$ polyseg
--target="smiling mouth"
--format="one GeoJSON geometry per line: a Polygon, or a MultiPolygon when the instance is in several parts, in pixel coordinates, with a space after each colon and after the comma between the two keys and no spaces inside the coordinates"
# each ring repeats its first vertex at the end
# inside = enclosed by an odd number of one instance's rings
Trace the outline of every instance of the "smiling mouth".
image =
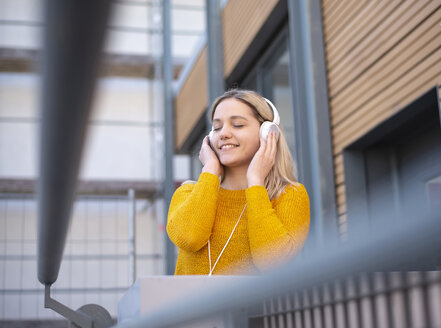
{"type": "Polygon", "coordinates": [[[227,144],[228,145],[224,145],[219,148],[222,150],[230,149],[238,147],[237,145],[227,144]]]}

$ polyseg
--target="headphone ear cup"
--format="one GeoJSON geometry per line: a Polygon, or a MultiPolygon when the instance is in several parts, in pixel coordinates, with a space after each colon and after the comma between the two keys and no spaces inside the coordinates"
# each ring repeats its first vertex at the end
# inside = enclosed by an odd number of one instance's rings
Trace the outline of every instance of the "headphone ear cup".
{"type": "Polygon", "coordinates": [[[276,137],[278,141],[279,135],[279,129],[277,125],[277,124],[274,123],[269,121],[264,121],[266,122],[263,122],[260,128],[260,137],[264,139],[266,142],[269,133],[272,131],[273,131],[276,133],[276,137]]]}

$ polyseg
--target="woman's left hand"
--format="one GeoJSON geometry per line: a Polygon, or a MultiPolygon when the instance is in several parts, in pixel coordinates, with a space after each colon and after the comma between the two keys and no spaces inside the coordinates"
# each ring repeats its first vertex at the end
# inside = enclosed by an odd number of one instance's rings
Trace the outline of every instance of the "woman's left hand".
{"type": "Polygon", "coordinates": [[[267,141],[261,138],[260,143],[260,147],[254,156],[248,168],[247,173],[247,177],[248,187],[256,185],[260,185],[264,186],[264,181],[266,177],[275,163],[276,154],[277,150],[277,138],[275,132],[270,132],[267,141]]]}

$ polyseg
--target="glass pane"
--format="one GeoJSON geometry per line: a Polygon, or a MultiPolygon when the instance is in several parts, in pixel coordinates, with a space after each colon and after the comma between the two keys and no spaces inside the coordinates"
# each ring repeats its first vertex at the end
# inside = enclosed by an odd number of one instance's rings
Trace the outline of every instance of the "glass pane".
{"type": "Polygon", "coordinates": [[[280,116],[281,121],[280,125],[285,135],[289,147],[295,160],[295,145],[294,122],[293,113],[292,96],[289,75],[289,56],[286,38],[284,38],[282,42],[275,49],[266,64],[265,63],[263,80],[264,87],[263,94],[271,100],[277,108],[280,116]]]}

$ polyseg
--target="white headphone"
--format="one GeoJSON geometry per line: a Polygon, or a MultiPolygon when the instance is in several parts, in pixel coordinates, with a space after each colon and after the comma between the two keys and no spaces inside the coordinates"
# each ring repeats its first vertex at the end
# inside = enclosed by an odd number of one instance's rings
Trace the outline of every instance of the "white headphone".
{"type": "MultiPolygon", "coordinates": [[[[272,122],[270,121],[265,121],[261,124],[260,131],[260,137],[264,139],[265,140],[267,140],[268,134],[272,131],[276,132],[276,136],[277,140],[279,136],[279,131],[280,117],[278,112],[276,108],[272,102],[266,98],[264,98],[265,100],[269,105],[273,113],[274,118],[272,122]]],[[[214,132],[213,127],[209,134],[210,143],[212,140],[213,134],[214,132]]]]}

